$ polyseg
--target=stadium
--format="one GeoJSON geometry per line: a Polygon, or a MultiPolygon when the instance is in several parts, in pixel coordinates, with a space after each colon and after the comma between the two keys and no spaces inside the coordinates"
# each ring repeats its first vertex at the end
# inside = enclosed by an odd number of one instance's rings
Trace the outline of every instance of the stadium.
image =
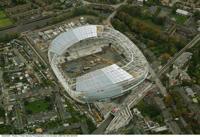
{"type": "Polygon", "coordinates": [[[148,64],[146,59],[142,53],[133,42],[124,35],[118,31],[110,27],[101,25],[86,25],[82,26],[78,26],[70,29],[62,33],[52,40],[49,47],[48,54],[49,61],[52,68],[56,76],[63,87],[70,96],[75,100],[81,103],[91,103],[97,101],[104,101],[112,99],[120,96],[126,93],[131,90],[142,82],[147,77],[148,71],[148,64]]]}

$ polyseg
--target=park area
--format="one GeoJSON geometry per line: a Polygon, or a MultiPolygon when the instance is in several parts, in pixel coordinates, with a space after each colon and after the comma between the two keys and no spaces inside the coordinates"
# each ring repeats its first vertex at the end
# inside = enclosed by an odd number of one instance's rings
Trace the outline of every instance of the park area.
{"type": "Polygon", "coordinates": [[[162,125],[164,121],[164,119],[161,113],[162,113],[160,109],[155,105],[154,104],[150,104],[143,99],[143,100],[140,101],[136,106],[141,112],[144,117],[150,117],[150,119],[151,119],[156,122],[157,122],[162,125]]]}
{"type": "Polygon", "coordinates": [[[24,106],[25,104],[25,109],[28,114],[33,114],[37,113],[44,112],[52,110],[53,106],[52,105],[49,97],[47,97],[44,99],[36,100],[31,102],[25,101],[24,106]]]}
{"type": "Polygon", "coordinates": [[[9,19],[6,15],[4,11],[0,9],[0,28],[3,27],[5,27],[13,24],[12,20],[9,19]]]}
{"type": "Polygon", "coordinates": [[[172,13],[171,18],[177,22],[175,23],[182,24],[180,25],[184,24],[188,17],[175,14],[173,14],[172,13]]]}

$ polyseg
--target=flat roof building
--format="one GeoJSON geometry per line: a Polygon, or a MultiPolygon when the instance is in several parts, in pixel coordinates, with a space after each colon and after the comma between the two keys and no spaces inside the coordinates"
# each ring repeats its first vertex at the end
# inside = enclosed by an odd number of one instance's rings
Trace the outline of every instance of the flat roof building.
{"type": "Polygon", "coordinates": [[[192,14],[187,11],[179,9],[178,10],[177,8],[176,13],[180,15],[187,16],[191,15],[192,14]]]}

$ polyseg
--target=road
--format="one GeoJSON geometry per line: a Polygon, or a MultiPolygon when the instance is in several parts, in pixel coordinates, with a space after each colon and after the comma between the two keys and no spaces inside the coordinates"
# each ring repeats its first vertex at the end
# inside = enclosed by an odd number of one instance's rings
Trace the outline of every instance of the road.
{"type": "Polygon", "coordinates": [[[103,121],[100,125],[92,134],[103,134],[107,127],[113,119],[114,117],[111,115],[109,115],[108,118],[103,121]]]}
{"type": "MultiPolygon", "coordinates": [[[[59,15],[63,13],[61,12],[67,12],[69,11],[74,7],[70,8],[66,10],[64,10],[57,14],[55,14],[49,17],[44,18],[39,20],[33,21],[29,23],[25,24],[17,24],[17,26],[11,28],[3,29],[5,30],[0,30],[0,36],[4,36],[7,33],[20,33],[28,31],[33,30],[39,27],[43,27],[47,25],[47,24],[52,21],[52,18],[56,17],[54,16],[59,16],[59,15]]],[[[122,3],[121,3],[114,5],[102,4],[104,5],[109,6],[110,6],[116,9],[122,5],[120,4],[126,3],[124,2],[122,3]]],[[[83,4],[85,5],[94,4],[99,5],[103,5],[101,4],[97,3],[92,3],[82,0],[83,4]]],[[[128,0],[124,0],[126,1],[128,0]]]]}
{"type": "Polygon", "coordinates": [[[168,94],[166,89],[159,78],[155,72],[152,68],[153,67],[149,66],[149,71],[151,75],[152,80],[156,82],[155,83],[159,89],[160,93],[164,96],[168,96],[166,95],[168,94]]]}
{"type": "Polygon", "coordinates": [[[14,27],[3,30],[0,31],[0,36],[2,36],[6,34],[7,33],[17,33],[15,32],[19,33],[27,31],[36,29],[38,26],[42,27],[48,25],[46,24],[52,20],[52,18],[47,18],[45,19],[44,19],[36,21],[26,24],[20,25],[16,25],[18,26],[14,27]]]}
{"type": "Polygon", "coordinates": [[[54,13],[54,14],[47,17],[44,17],[40,19],[36,20],[33,21],[28,23],[22,24],[18,24],[14,27],[5,29],[4,30],[0,30],[0,37],[3,36],[8,33],[22,33],[24,32],[33,30],[39,28],[37,27],[41,28],[46,26],[50,23],[51,23],[53,18],[57,17],[64,13],[66,13],[72,10],[75,7],[70,7],[72,8],[69,8],[65,10],[60,11],[59,13],[54,13]]]}
{"type": "Polygon", "coordinates": [[[61,97],[59,93],[57,92],[56,91],[54,95],[55,97],[55,103],[57,110],[58,113],[61,120],[64,120],[70,117],[71,117],[71,115],[67,113],[65,108],[61,100],[61,97]]]}
{"type": "MultiPolygon", "coordinates": [[[[0,89],[1,87],[0,91],[1,89],[2,91],[1,99],[3,100],[0,100],[3,104],[3,106],[6,112],[8,111],[9,101],[9,96],[8,89],[6,87],[6,83],[4,83],[3,78],[3,71],[0,70],[0,82],[1,86],[0,89]]],[[[5,114],[6,118],[6,124],[9,124],[10,123],[9,116],[6,114],[8,113],[5,114]]]]}
{"type": "Polygon", "coordinates": [[[89,5],[90,5],[90,4],[102,6],[109,6],[116,9],[120,7],[121,5],[127,2],[127,0],[124,0],[123,2],[116,4],[110,4],[100,3],[90,2],[83,0],[82,1],[84,5],[89,5]]]}
{"type": "Polygon", "coordinates": [[[127,108],[131,108],[130,109],[136,105],[139,101],[143,99],[143,98],[147,93],[149,91],[155,88],[155,84],[154,86],[152,83],[144,81],[144,83],[141,83],[143,84],[139,86],[142,87],[137,90],[135,90],[139,92],[134,92],[134,95],[133,96],[129,96],[128,99],[127,97],[125,101],[127,106],[129,107],[127,108]]]}
{"type": "Polygon", "coordinates": [[[129,122],[133,117],[131,112],[131,108],[135,106],[149,91],[155,88],[155,84],[154,86],[151,82],[145,81],[140,85],[124,99],[120,105],[119,104],[118,111],[114,113],[115,117],[114,118],[110,123],[106,129],[106,133],[109,133],[118,130],[119,128],[124,126],[128,124],[129,122]]]}
{"type": "MultiPolygon", "coordinates": [[[[57,16],[61,15],[59,14],[55,15],[52,15],[52,17],[45,18],[35,21],[25,24],[19,24],[16,26],[11,28],[5,29],[0,31],[0,36],[4,36],[7,33],[20,33],[28,31],[33,30],[39,27],[43,27],[47,25],[51,20],[52,22],[52,18],[56,16],[57,16]]],[[[103,4],[104,5],[109,6],[110,6],[116,9],[115,11],[123,4],[124,4],[128,1],[126,0],[124,2],[114,5],[103,4]]],[[[96,3],[91,3],[83,0],[83,4],[87,5],[91,4],[102,5],[102,4],[96,3]]],[[[114,17],[116,13],[112,13],[114,14],[110,17],[109,17],[110,19],[109,20],[114,17]]],[[[70,9],[63,11],[66,12],[71,10],[71,9],[70,7],[70,9]]]]}
{"type": "Polygon", "coordinates": [[[49,64],[47,60],[43,59],[42,55],[38,52],[36,48],[34,48],[31,42],[28,37],[28,36],[25,35],[24,38],[26,42],[31,48],[40,59],[47,67],[48,65],[49,64]]]}
{"type": "Polygon", "coordinates": [[[170,27],[167,31],[166,33],[170,36],[174,34],[176,30],[176,24],[174,24],[171,26],[170,27]]]}
{"type": "Polygon", "coordinates": [[[166,124],[167,125],[168,125],[170,131],[174,134],[180,134],[182,133],[181,130],[177,124],[176,121],[174,121],[173,117],[170,111],[171,111],[170,109],[166,107],[164,102],[162,98],[158,96],[154,97],[154,99],[156,103],[159,107],[162,112],[162,115],[166,124]]]}
{"type": "Polygon", "coordinates": [[[54,134],[60,132],[62,132],[66,130],[76,129],[81,128],[82,132],[82,134],[88,134],[87,128],[86,130],[83,124],[84,123],[75,123],[71,125],[70,125],[66,127],[65,127],[61,125],[61,126],[49,129],[48,129],[43,133],[48,134],[54,134]]]}
{"type": "Polygon", "coordinates": [[[16,100],[20,100],[21,99],[22,100],[26,98],[33,97],[39,97],[37,96],[43,97],[48,96],[52,94],[52,89],[38,89],[36,90],[38,91],[34,90],[30,92],[27,92],[23,94],[18,95],[14,95],[16,96],[12,98],[14,99],[15,97],[16,100]]]}
{"type": "Polygon", "coordinates": [[[109,15],[105,22],[106,24],[111,25],[111,23],[112,17],[113,19],[116,14],[120,6],[121,6],[127,3],[127,0],[124,0],[123,2],[116,5],[115,7],[115,11],[113,11],[113,13],[109,15]]]}
{"type": "Polygon", "coordinates": [[[182,49],[176,54],[175,55],[173,58],[169,60],[167,64],[164,65],[160,71],[156,74],[154,71],[151,67],[150,65],[149,67],[149,71],[151,74],[152,78],[155,82],[158,87],[159,88],[162,95],[165,96],[168,94],[166,89],[163,85],[160,79],[159,78],[160,76],[168,70],[171,65],[173,65],[173,64],[180,55],[188,49],[193,47],[200,39],[200,34],[199,34],[195,37],[193,37],[195,38],[182,49]]]}
{"type": "Polygon", "coordinates": [[[16,116],[17,117],[16,121],[16,125],[15,125],[17,129],[18,129],[22,130],[24,127],[23,117],[22,114],[20,104],[16,104],[15,108],[16,106],[15,110],[16,116]]]}
{"type": "MultiPolygon", "coordinates": [[[[153,69],[150,68],[150,72],[152,76],[155,80],[156,84],[160,89],[162,94],[165,96],[167,92],[166,91],[165,87],[164,87],[159,79],[159,76],[161,76],[174,62],[183,52],[189,48],[193,47],[199,40],[200,39],[200,35],[197,35],[193,40],[180,51],[165,65],[163,67],[159,72],[156,76],[156,74],[153,70],[153,69]]],[[[103,132],[112,120],[112,117],[110,117],[104,121],[99,127],[98,129],[93,132],[94,134],[103,133],[103,132]]],[[[115,9],[112,14],[110,14],[106,20],[106,21],[109,25],[111,20],[116,14],[118,9],[121,5],[126,4],[127,0],[124,1],[124,2],[113,6],[115,9]]],[[[37,55],[41,60],[43,63],[47,65],[48,63],[37,51],[32,45],[28,38],[26,37],[25,39],[29,45],[32,49],[37,55]]],[[[144,97],[149,90],[144,90],[142,93],[141,97],[139,97],[135,99],[133,99],[130,106],[135,106],[133,105],[138,103],[137,102],[144,97]]],[[[88,2],[87,4],[89,4],[88,2]]]]}
{"type": "MultiPolygon", "coordinates": [[[[153,69],[149,65],[149,70],[152,78],[155,82],[163,96],[166,96],[167,94],[166,88],[162,85],[162,83],[159,78],[158,76],[159,76],[165,72],[175,61],[180,55],[188,49],[193,47],[200,39],[200,34],[198,34],[194,39],[181,50],[164,66],[158,74],[155,73],[153,69]]],[[[129,99],[132,100],[131,105],[127,104],[125,105],[131,106],[130,108],[136,104],[141,100],[139,99],[142,99],[150,89],[154,88],[150,86],[151,88],[144,90],[140,90],[140,93],[139,92],[138,95],[140,94],[140,97],[138,96],[134,96],[136,97],[134,98],[129,99]]],[[[123,108],[119,110],[119,111],[123,110],[123,108]]],[[[116,123],[114,122],[112,121],[112,123],[116,123]]],[[[109,125],[112,126],[114,125],[109,125]]]]}
{"type": "Polygon", "coordinates": [[[158,78],[159,77],[168,70],[171,65],[173,65],[173,64],[180,55],[188,49],[192,48],[192,47],[198,43],[200,39],[200,34],[199,34],[193,38],[192,41],[191,41],[183,48],[177,53],[174,55],[174,57],[169,60],[167,64],[165,64],[162,68],[157,74],[158,78]]]}
{"type": "Polygon", "coordinates": [[[114,5],[108,4],[94,3],[83,0],[82,1],[84,5],[88,5],[92,4],[102,6],[109,6],[115,9],[107,18],[104,22],[104,24],[106,24],[112,26],[111,24],[111,20],[116,14],[120,6],[126,4],[127,2],[127,0],[125,0],[122,2],[114,5]]]}

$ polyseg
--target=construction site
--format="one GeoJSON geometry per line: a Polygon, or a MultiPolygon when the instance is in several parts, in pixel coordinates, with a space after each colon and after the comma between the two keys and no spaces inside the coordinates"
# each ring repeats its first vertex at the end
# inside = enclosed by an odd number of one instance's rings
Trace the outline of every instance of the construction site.
{"type": "Polygon", "coordinates": [[[125,36],[121,33],[116,30],[107,26],[97,25],[85,25],[83,26],[79,26],[57,36],[51,43],[49,48],[48,55],[51,66],[59,81],[65,89],[70,96],[77,101],[81,103],[90,103],[98,101],[109,101],[110,99],[118,97],[129,91],[141,83],[146,77],[148,73],[148,64],[144,56],[134,43],[133,43],[125,36]]]}
{"type": "Polygon", "coordinates": [[[81,75],[83,75],[92,71],[94,71],[98,69],[100,69],[113,64],[118,64],[123,58],[123,57],[118,55],[115,50],[111,47],[104,47],[101,52],[94,54],[90,55],[70,61],[67,61],[67,55],[65,54],[64,58],[64,63],[60,64],[60,65],[64,71],[66,75],[67,76],[71,78],[75,78],[81,75]]]}

